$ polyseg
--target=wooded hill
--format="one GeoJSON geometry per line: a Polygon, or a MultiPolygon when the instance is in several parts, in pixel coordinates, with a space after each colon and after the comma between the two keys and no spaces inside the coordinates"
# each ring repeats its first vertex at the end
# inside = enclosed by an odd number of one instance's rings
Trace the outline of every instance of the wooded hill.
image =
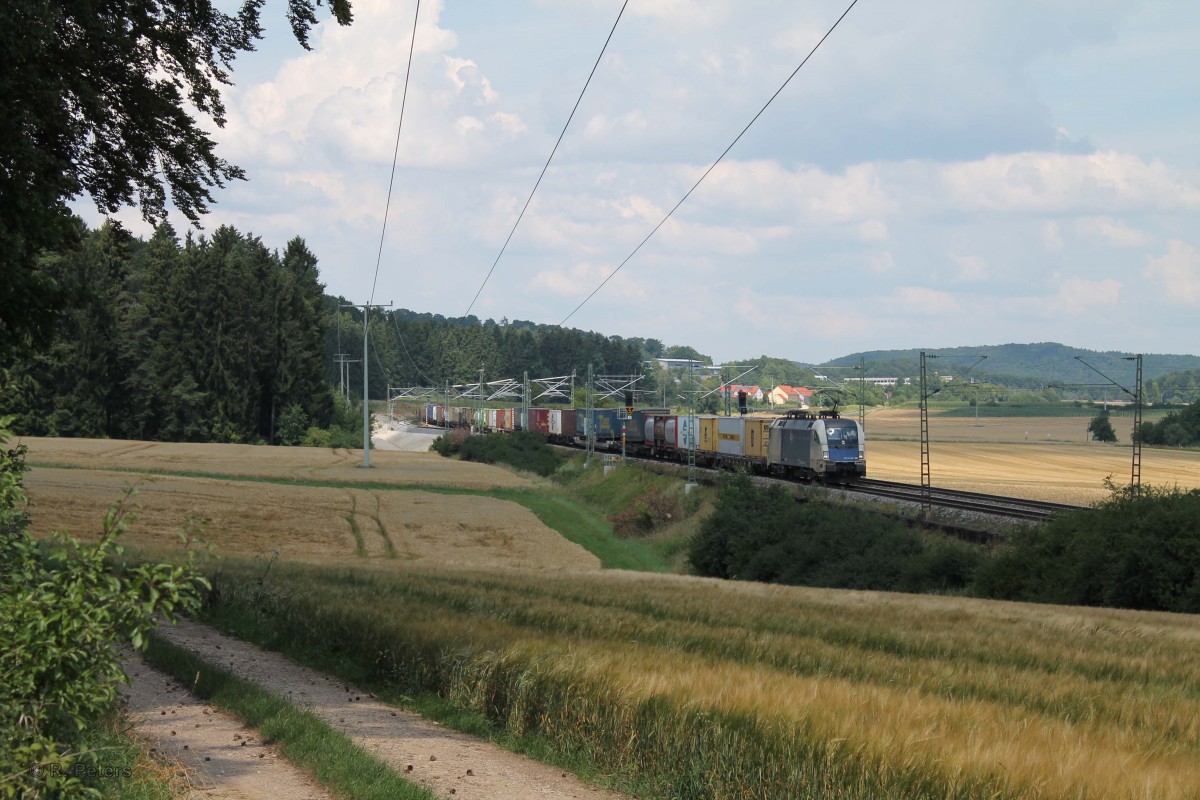
{"type": "MultiPolygon", "coordinates": [[[[1105,379],[1080,361],[1077,356],[1122,385],[1133,389],[1135,381],[1133,354],[1075,348],[1053,342],[1033,344],[1002,344],[928,350],[925,354],[936,354],[938,359],[926,360],[926,370],[951,375],[961,374],[982,356],[989,356],[970,369],[971,377],[997,384],[1025,389],[1046,389],[1059,386],[1067,395],[1103,397],[1105,388],[1088,384],[1105,384],[1105,379]]],[[[1142,378],[1145,382],[1147,403],[1185,403],[1200,398],[1193,372],[1200,371],[1200,356],[1146,353],[1142,358],[1142,378]]],[[[902,350],[873,350],[840,357],[826,363],[833,366],[852,367],[865,360],[867,374],[879,377],[917,378],[920,373],[920,349],[902,350]]],[[[1109,386],[1108,399],[1124,399],[1123,392],[1115,386],[1109,386]]]]}

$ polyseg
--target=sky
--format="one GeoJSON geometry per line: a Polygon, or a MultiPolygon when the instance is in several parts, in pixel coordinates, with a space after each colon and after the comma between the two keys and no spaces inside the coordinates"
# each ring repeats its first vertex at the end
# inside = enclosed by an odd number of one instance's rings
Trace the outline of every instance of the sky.
{"type": "MultiPolygon", "coordinates": [[[[814,363],[859,351],[1055,341],[1085,349],[1200,354],[1200,46],[1200,2],[1084,0],[861,0],[711,173],[635,256],[628,258],[783,84],[844,10],[849,0],[630,0],[544,179],[490,279],[483,285],[621,10],[622,0],[422,0],[403,124],[397,134],[415,1],[353,0],[354,25],[318,24],[306,53],[291,35],[280,0],[268,0],[260,49],[238,58],[226,97],[228,123],[214,132],[222,157],[244,168],[249,179],[218,190],[203,232],[227,223],[279,250],[297,235],[314,251],[328,293],[448,316],[519,319],[691,346],[721,362],[767,355],[814,363]],[[605,288],[571,314],[611,274],[605,288]]],[[[142,236],[151,229],[130,209],[117,217],[142,236]]],[[[76,208],[93,225],[102,219],[89,203],[76,208]]]]}

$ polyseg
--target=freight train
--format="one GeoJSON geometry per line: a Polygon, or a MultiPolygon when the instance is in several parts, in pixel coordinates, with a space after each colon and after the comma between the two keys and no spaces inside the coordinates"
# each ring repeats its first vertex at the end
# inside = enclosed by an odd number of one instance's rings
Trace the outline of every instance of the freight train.
{"type": "Polygon", "coordinates": [[[593,409],[590,415],[585,408],[529,408],[526,416],[521,409],[458,407],[432,403],[424,405],[422,421],[429,426],[472,429],[486,432],[527,430],[540,434],[554,444],[580,445],[594,431],[596,449],[624,450],[627,454],[685,462],[694,448],[696,463],[705,466],[742,467],[752,472],[811,480],[839,480],[865,477],[865,433],[857,420],[840,418],[836,413],[812,414],[794,411],[781,416],[732,416],[676,414],[667,409],[593,409]]]}

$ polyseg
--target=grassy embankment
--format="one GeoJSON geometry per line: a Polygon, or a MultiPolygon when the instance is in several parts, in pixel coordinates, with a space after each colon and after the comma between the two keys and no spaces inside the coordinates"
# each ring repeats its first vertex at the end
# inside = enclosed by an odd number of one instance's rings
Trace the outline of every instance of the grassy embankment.
{"type": "Polygon", "coordinates": [[[261,587],[254,565],[229,562],[214,575],[217,592],[207,614],[219,627],[372,686],[384,696],[434,697],[485,719],[518,746],[621,778],[643,797],[1062,798],[1188,798],[1200,792],[1200,679],[1194,618],[935,598],[815,590],[609,573],[563,576],[419,569],[372,571],[284,565],[261,587]]]}

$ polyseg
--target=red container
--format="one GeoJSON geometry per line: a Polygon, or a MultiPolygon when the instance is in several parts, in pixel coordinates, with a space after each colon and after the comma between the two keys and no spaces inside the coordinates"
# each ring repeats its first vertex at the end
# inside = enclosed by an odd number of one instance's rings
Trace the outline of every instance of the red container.
{"type": "Polygon", "coordinates": [[[549,409],[543,408],[529,408],[528,430],[532,431],[548,437],[550,435],[549,418],[549,409]]]}

